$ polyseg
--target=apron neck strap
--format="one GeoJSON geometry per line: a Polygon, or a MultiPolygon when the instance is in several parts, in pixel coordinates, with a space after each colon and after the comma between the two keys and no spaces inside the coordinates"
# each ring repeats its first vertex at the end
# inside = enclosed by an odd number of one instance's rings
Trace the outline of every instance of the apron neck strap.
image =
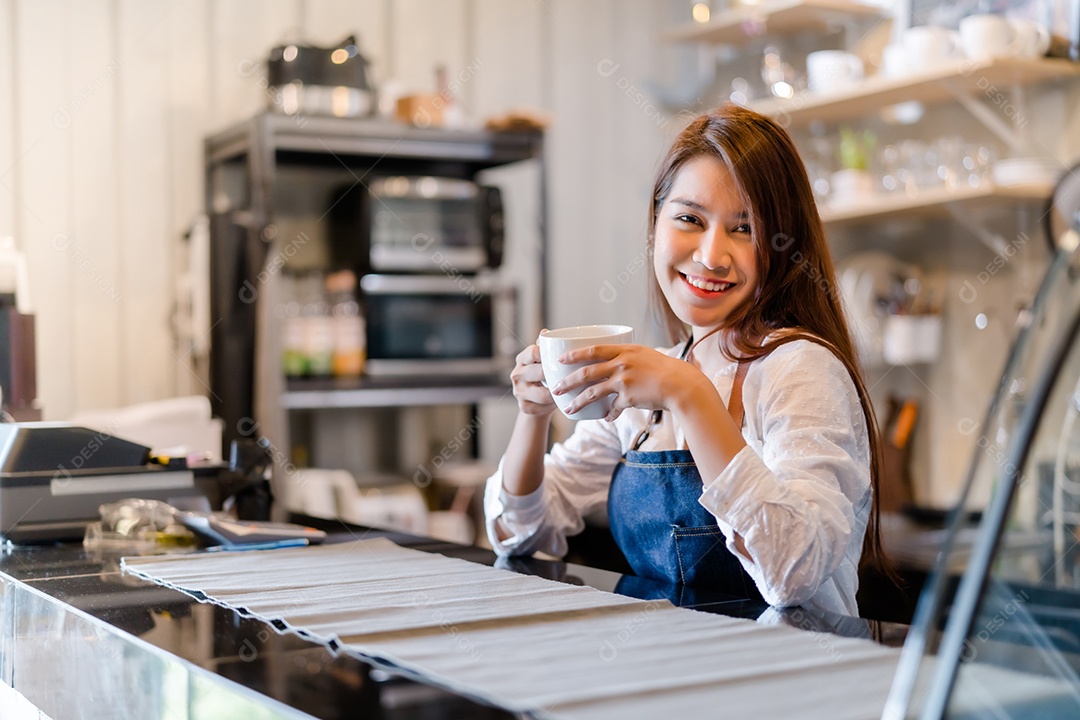
{"type": "Polygon", "coordinates": [[[679,357],[682,360],[686,361],[693,345],[693,339],[692,334],[687,340],[684,345],[679,357]]]}
{"type": "Polygon", "coordinates": [[[735,423],[740,429],[743,427],[745,416],[742,395],[743,384],[750,362],[748,361],[740,361],[738,365],[734,379],[728,404],[728,411],[735,423]]]}
{"type": "MultiPolygon", "coordinates": [[[[727,408],[736,425],[741,429],[744,423],[744,408],[742,400],[742,391],[743,383],[751,361],[743,360],[738,363],[727,408]]],[[[632,445],[633,450],[638,451],[649,436],[652,427],[660,423],[662,418],[662,410],[655,410],[651,415],[649,420],[645,427],[640,431],[632,445]]],[[[687,360],[693,344],[692,336],[686,342],[680,355],[680,359],[687,360]]]]}

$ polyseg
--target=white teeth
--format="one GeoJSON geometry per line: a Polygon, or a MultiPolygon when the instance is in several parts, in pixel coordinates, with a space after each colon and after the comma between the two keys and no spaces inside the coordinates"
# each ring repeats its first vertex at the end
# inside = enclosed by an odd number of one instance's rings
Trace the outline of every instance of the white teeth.
{"type": "Polygon", "coordinates": [[[734,284],[730,283],[718,283],[695,278],[689,276],[685,276],[688,283],[698,288],[713,292],[718,292],[729,288],[734,284]]]}

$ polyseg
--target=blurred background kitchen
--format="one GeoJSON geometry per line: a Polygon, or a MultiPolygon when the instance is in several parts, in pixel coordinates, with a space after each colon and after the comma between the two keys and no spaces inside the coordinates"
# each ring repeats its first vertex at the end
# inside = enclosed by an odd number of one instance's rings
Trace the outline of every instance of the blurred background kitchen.
{"type": "MultiPolygon", "coordinates": [[[[374,234],[379,218],[341,217],[354,200],[332,193],[358,184],[383,199],[409,196],[410,189],[376,181],[383,166],[405,180],[450,174],[498,189],[501,263],[461,261],[422,268],[481,292],[490,279],[514,298],[496,356],[531,342],[541,327],[618,322],[638,327],[642,343],[663,341],[646,311],[644,245],[652,176],[664,146],[692,114],[730,99],[772,114],[791,128],[812,178],[889,450],[889,505],[930,519],[954,503],[977,443],[974,429],[995,389],[1018,315],[1031,300],[1049,256],[1041,221],[1053,184],[1080,152],[1079,0],[939,3],[767,2],[660,0],[220,0],[111,0],[0,1],[0,230],[8,280],[35,319],[36,391],[4,389],[9,411],[51,419],[106,418],[100,411],[187,396],[207,396],[216,408],[232,377],[255,386],[250,410],[217,425],[225,438],[258,430],[272,438],[279,472],[274,491],[294,509],[477,542],[477,488],[505,445],[515,405],[503,380],[461,395],[459,370],[376,371],[375,324],[405,309],[376,311],[378,261],[341,254],[350,232],[374,234]],[[276,329],[251,349],[256,368],[211,367],[211,338],[222,336],[219,292],[245,300],[241,274],[214,291],[210,266],[231,237],[215,216],[259,234],[267,249],[248,328],[276,329]],[[432,133],[430,162],[355,164],[325,137],[372,132],[393,157],[395,141],[432,133]],[[440,166],[442,150],[485,135],[485,125],[525,138],[521,147],[483,170],[440,166]],[[266,113],[308,145],[255,172],[247,163],[267,137],[227,133],[266,113]],[[338,54],[332,62],[358,71],[320,96],[285,66],[313,49],[338,54]],[[267,225],[241,216],[266,186],[267,225]],[[335,333],[360,333],[362,317],[370,336],[354,335],[334,366],[335,333]],[[319,120],[336,115],[358,125],[330,130],[319,120]]],[[[415,250],[420,222],[406,234],[415,250]]]]}

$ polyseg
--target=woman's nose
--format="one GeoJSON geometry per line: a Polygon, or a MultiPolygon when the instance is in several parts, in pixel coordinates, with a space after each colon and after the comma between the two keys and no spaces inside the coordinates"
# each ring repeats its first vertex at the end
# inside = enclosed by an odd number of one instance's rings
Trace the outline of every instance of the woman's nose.
{"type": "Polygon", "coordinates": [[[696,262],[711,270],[730,267],[732,263],[732,258],[729,248],[730,239],[721,229],[710,233],[706,233],[692,259],[696,262]]]}

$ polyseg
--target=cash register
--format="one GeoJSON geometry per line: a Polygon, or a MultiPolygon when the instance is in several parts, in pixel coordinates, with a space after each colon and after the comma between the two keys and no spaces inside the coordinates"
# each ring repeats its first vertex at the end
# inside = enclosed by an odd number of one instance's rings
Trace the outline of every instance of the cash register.
{"type": "Polygon", "coordinates": [[[183,463],[163,463],[152,460],[150,448],[101,431],[70,424],[31,422],[27,423],[0,423],[0,537],[16,543],[81,539],[87,524],[98,519],[100,504],[133,497],[163,500],[172,504],[182,504],[194,498],[207,497],[216,477],[208,479],[183,463]]]}

